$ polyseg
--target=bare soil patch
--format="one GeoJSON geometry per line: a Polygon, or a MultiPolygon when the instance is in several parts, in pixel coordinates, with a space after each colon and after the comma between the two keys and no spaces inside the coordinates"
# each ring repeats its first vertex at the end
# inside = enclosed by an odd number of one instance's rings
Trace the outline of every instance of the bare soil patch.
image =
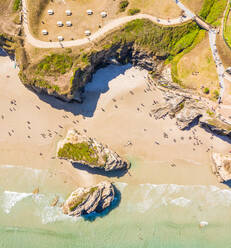
{"type": "Polygon", "coordinates": [[[189,9],[197,14],[198,14],[202,7],[204,0],[182,0],[182,3],[186,5],[189,9]]]}

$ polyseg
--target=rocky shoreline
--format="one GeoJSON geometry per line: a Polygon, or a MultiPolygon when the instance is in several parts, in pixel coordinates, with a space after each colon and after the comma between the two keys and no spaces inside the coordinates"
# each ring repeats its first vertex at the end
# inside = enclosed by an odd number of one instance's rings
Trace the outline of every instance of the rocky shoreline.
{"type": "Polygon", "coordinates": [[[69,160],[73,163],[78,163],[91,168],[96,168],[101,169],[107,172],[111,171],[120,170],[126,170],[130,167],[130,163],[128,161],[124,160],[115,152],[109,149],[107,146],[100,143],[93,138],[88,137],[84,135],[81,135],[77,130],[72,129],[68,131],[65,139],[60,141],[58,144],[57,151],[58,157],[69,160]]]}
{"type": "Polygon", "coordinates": [[[114,186],[110,182],[104,181],[96,185],[85,188],[81,187],[77,189],[73,192],[71,194],[65,202],[62,208],[64,214],[77,217],[95,212],[99,213],[103,211],[111,205],[115,198],[115,193],[114,186]]]}

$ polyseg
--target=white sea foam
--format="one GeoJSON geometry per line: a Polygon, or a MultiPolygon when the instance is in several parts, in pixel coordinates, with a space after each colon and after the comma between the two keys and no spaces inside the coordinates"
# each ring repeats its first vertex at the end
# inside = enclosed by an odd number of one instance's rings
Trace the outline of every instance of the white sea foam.
{"type": "Polygon", "coordinates": [[[195,185],[188,185],[164,184],[157,185],[155,184],[141,184],[139,189],[137,192],[143,199],[136,203],[136,208],[132,208],[132,209],[140,212],[144,212],[152,208],[158,208],[162,206],[173,205],[180,207],[197,207],[197,206],[209,208],[213,208],[218,206],[223,207],[231,206],[231,190],[225,189],[221,189],[215,186],[195,185]]]}
{"type": "Polygon", "coordinates": [[[178,197],[178,198],[171,200],[170,203],[175,205],[178,206],[185,207],[189,205],[192,201],[186,198],[182,197],[178,197]]]}
{"type": "Polygon", "coordinates": [[[116,182],[115,184],[117,188],[118,188],[121,193],[123,193],[124,189],[126,188],[128,184],[123,182],[116,182]]]}
{"type": "Polygon", "coordinates": [[[41,214],[42,223],[45,224],[47,224],[55,222],[64,221],[69,220],[67,221],[75,222],[81,220],[81,217],[75,217],[66,215],[62,213],[62,209],[59,207],[57,207],[45,206],[42,211],[41,214]]]}
{"type": "Polygon", "coordinates": [[[8,191],[4,191],[3,194],[3,202],[2,206],[5,213],[9,214],[11,210],[16,204],[17,203],[26,198],[33,195],[32,193],[23,193],[8,191]]]}

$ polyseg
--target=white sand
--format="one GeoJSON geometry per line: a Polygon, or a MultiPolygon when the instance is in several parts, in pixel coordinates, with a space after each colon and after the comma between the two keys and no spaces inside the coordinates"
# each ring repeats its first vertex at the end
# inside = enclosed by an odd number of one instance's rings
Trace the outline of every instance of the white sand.
{"type": "Polygon", "coordinates": [[[109,146],[123,156],[135,158],[138,163],[130,171],[131,176],[127,175],[118,179],[114,178],[110,179],[132,183],[157,183],[196,184],[218,184],[210,168],[211,163],[210,153],[206,153],[207,147],[213,145],[215,150],[221,152],[230,150],[229,144],[217,138],[210,139],[211,135],[198,127],[194,128],[196,135],[202,140],[203,144],[195,147],[197,151],[193,151],[193,141],[188,138],[192,135],[192,131],[180,131],[176,128],[175,121],[167,118],[163,120],[156,120],[150,117],[149,113],[152,108],[153,99],[161,101],[161,95],[159,91],[153,91],[145,92],[147,72],[132,68],[128,65],[122,67],[112,66],[99,70],[93,78],[93,83],[86,87],[84,104],[72,104],[64,103],[54,98],[43,96],[43,101],[35,94],[27,89],[21,84],[17,75],[18,71],[8,57],[0,57],[0,96],[1,100],[0,109],[0,126],[1,130],[0,141],[0,165],[9,164],[49,170],[52,175],[52,180],[64,185],[63,187],[70,187],[78,185],[89,185],[102,180],[103,176],[93,175],[83,170],[76,170],[70,163],[54,158],[58,139],[62,138],[58,135],[64,135],[69,128],[75,127],[82,133],[85,128],[88,135],[96,138],[109,146]],[[16,99],[16,107],[10,103],[11,99],[16,99]],[[163,132],[168,133],[169,139],[163,138],[163,132]],[[125,146],[128,140],[132,142],[133,146],[125,146]],[[169,165],[173,163],[177,164],[174,168],[169,165]],[[153,141],[158,141],[161,145],[156,145],[153,141]],[[46,134],[46,138],[41,137],[42,133],[46,134]],[[64,114],[69,118],[63,118],[64,114]],[[86,115],[84,119],[81,114],[86,115]],[[173,139],[177,140],[176,144],[173,139]]]}

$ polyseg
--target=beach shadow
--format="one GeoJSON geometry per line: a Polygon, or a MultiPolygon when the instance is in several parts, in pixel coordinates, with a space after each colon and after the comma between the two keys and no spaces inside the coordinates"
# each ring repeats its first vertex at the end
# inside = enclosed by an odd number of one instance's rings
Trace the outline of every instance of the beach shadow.
{"type": "Polygon", "coordinates": [[[1,57],[5,57],[9,55],[4,51],[5,50],[0,47],[0,55],[1,57]]]}
{"type": "Polygon", "coordinates": [[[114,187],[115,193],[115,197],[110,206],[104,210],[104,211],[100,213],[94,212],[86,215],[82,215],[82,217],[85,221],[92,222],[96,220],[98,218],[102,218],[106,216],[113,210],[119,206],[121,201],[121,194],[119,190],[115,187],[115,185],[113,185],[114,187]]]}
{"type": "Polygon", "coordinates": [[[61,100],[52,96],[50,96],[44,93],[42,94],[37,93],[37,96],[43,101],[50,105],[54,108],[67,111],[65,112],[70,112],[75,115],[82,115],[86,117],[92,117],[96,109],[100,96],[110,90],[109,86],[109,82],[120,75],[126,73],[124,72],[132,67],[131,63],[126,65],[108,65],[107,67],[99,69],[93,76],[92,80],[85,87],[82,94],[83,98],[83,103],[77,103],[75,100],[69,103],[61,100]]]}
{"type": "Polygon", "coordinates": [[[229,181],[223,182],[223,184],[231,188],[231,180],[227,180],[229,181]]]}
{"type": "Polygon", "coordinates": [[[200,126],[202,125],[199,126],[205,130],[205,131],[218,138],[225,142],[229,143],[230,145],[231,143],[231,137],[230,137],[223,135],[216,134],[215,132],[204,126],[200,126]]]}
{"type": "Polygon", "coordinates": [[[189,124],[185,129],[182,130],[189,131],[196,126],[198,126],[200,118],[203,116],[201,115],[196,118],[190,123],[189,124]]]}
{"type": "Polygon", "coordinates": [[[125,175],[128,171],[128,169],[127,168],[118,170],[110,171],[108,171],[108,172],[103,169],[97,168],[92,168],[86,165],[79,163],[75,163],[73,162],[72,164],[75,169],[82,170],[86,171],[91,174],[104,176],[107,177],[112,178],[114,177],[119,178],[125,175]]]}

